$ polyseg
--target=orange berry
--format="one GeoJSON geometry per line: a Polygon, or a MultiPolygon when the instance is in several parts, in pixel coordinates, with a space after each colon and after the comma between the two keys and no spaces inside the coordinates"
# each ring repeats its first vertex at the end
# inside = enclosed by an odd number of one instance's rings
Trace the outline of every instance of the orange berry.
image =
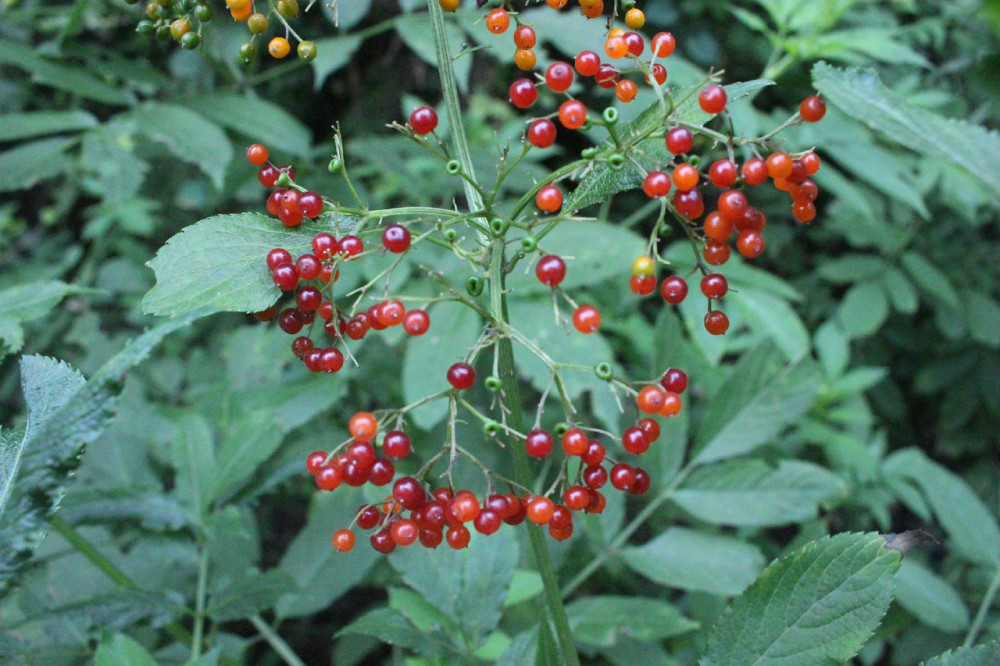
{"type": "Polygon", "coordinates": [[[500,34],[504,32],[508,29],[510,22],[510,18],[507,11],[501,8],[496,8],[489,13],[487,17],[486,24],[489,31],[495,34],[500,34]]]}
{"type": "Polygon", "coordinates": [[[358,412],[353,415],[349,422],[349,432],[355,439],[369,441],[373,439],[377,431],[377,420],[373,414],[369,412],[358,412]]]}
{"type": "Polygon", "coordinates": [[[665,391],[662,405],[658,412],[660,416],[668,418],[676,415],[682,410],[682,399],[678,394],[672,391],[665,391]]]}
{"type": "Polygon", "coordinates": [[[527,502],[527,516],[530,521],[538,525],[547,525],[552,518],[555,508],[554,503],[550,499],[543,497],[535,497],[527,502]]]}
{"type": "Polygon", "coordinates": [[[616,85],[615,95],[621,102],[626,103],[631,102],[636,96],[638,92],[638,87],[633,81],[626,79],[621,79],[616,85]]]}
{"type": "Polygon", "coordinates": [[[636,400],[638,409],[644,413],[653,414],[658,413],[663,406],[665,397],[664,391],[655,386],[646,386],[640,390],[636,400]]]}
{"type": "Polygon", "coordinates": [[[634,8],[625,13],[625,22],[627,26],[633,30],[637,30],[643,27],[645,20],[644,13],[639,8],[634,8]]]}
{"type": "Polygon", "coordinates": [[[619,59],[625,56],[628,52],[628,47],[624,38],[620,36],[615,36],[608,39],[605,44],[605,50],[608,56],[614,59],[619,59]]]}
{"type": "Polygon", "coordinates": [[[334,532],[332,539],[333,547],[340,552],[347,552],[351,550],[355,543],[355,535],[349,530],[345,529],[341,529],[334,532]]]}
{"type": "Polygon", "coordinates": [[[288,55],[290,48],[288,41],[282,37],[275,37],[270,42],[268,46],[268,52],[275,58],[283,58],[288,55]]]}
{"type": "Polygon", "coordinates": [[[698,170],[690,164],[686,163],[682,163],[673,170],[672,177],[674,183],[678,190],[683,192],[693,190],[698,184],[700,177],[698,170]]]}
{"type": "Polygon", "coordinates": [[[533,69],[536,63],[536,54],[529,48],[521,48],[516,51],[514,58],[516,66],[523,71],[527,71],[533,69]]]}

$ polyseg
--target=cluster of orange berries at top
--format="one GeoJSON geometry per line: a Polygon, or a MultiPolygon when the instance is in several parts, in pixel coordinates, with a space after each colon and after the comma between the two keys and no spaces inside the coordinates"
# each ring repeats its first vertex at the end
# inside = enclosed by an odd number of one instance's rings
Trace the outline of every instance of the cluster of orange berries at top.
{"type": "MultiPolygon", "coordinates": [[[[242,44],[239,49],[240,62],[247,64],[255,59],[257,52],[254,38],[268,31],[269,25],[268,15],[255,11],[253,0],[226,0],[227,7],[233,19],[246,24],[252,36],[250,40],[242,44]]],[[[298,0],[278,0],[269,14],[276,13],[283,24],[286,19],[295,18],[299,12],[298,0]]],[[[267,51],[273,57],[279,59],[286,57],[292,50],[287,37],[275,36],[268,42],[267,51]]],[[[300,40],[296,48],[296,52],[299,58],[305,61],[314,60],[317,54],[315,43],[309,40],[300,40]]]]}
{"type": "MultiPolygon", "coordinates": [[[[394,462],[405,458],[412,450],[411,438],[402,430],[391,430],[378,439],[378,421],[371,412],[358,412],[351,417],[348,427],[351,439],[332,453],[317,451],[307,456],[306,467],[320,490],[331,491],[343,484],[356,487],[369,483],[383,487],[394,481],[391,494],[381,503],[360,505],[353,521],[360,529],[371,530],[370,543],[377,552],[389,554],[398,546],[408,546],[418,541],[427,548],[435,548],[445,540],[454,550],[467,547],[471,537],[470,527],[485,536],[495,533],[504,523],[516,525],[526,521],[548,528],[549,535],[556,540],[568,539],[573,533],[573,512],[602,513],[607,501],[601,490],[608,482],[617,490],[636,495],[645,494],[652,482],[647,472],[640,467],[607,460],[605,445],[588,437],[580,428],[570,427],[561,434],[561,446],[566,456],[580,458],[574,482],[565,482],[560,504],[543,495],[506,493],[489,494],[481,500],[469,489],[438,488],[429,493],[422,480],[406,475],[397,477],[394,462]]],[[[670,368],[660,380],[660,386],[646,386],[638,394],[637,405],[641,412],[668,417],[678,414],[681,408],[680,394],[687,388],[688,378],[682,370],[670,368]]],[[[645,453],[660,434],[660,425],[651,418],[644,418],[624,432],[621,439],[626,452],[637,455],[645,453]]],[[[535,429],[526,435],[524,446],[529,457],[546,458],[553,452],[555,438],[547,430],[535,429]]],[[[458,391],[472,387],[476,375],[469,364],[457,363],[448,370],[448,381],[458,391]]],[[[332,537],[333,547],[342,552],[350,551],[356,543],[353,530],[346,528],[337,530],[332,537]]]]}
{"type": "MultiPolygon", "coordinates": [[[[277,318],[279,327],[290,335],[298,335],[292,342],[292,351],[311,372],[335,373],[343,367],[344,355],[337,347],[345,336],[353,340],[361,340],[371,329],[380,330],[400,324],[410,336],[424,335],[430,327],[430,318],[426,310],[408,309],[397,299],[387,299],[349,317],[339,310],[332,299],[332,286],[339,278],[339,266],[342,262],[356,260],[365,250],[363,239],[353,234],[338,238],[323,231],[313,237],[310,251],[294,258],[285,248],[274,248],[267,254],[266,264],[275,285],[285,292],[294,292],[294,305],[279,311],[277,304],[254,315],[259,321],[267,321],[277,318]],[[316,346],[311,333],[317,314],[323,323],[323,330],[334,340],[331,346],[321,348],[316,346]],[[307,328],[307,334],[298,334],[307,328]]],[[[314,192],[298,192],[295,188],[278,188],[273,189],[267,200],[267,209],[287,227],[297,226],[305,218],[315,218],[321,213],[324,205],[320,196],[314,192]]],[[[259,166],[258,179],[264,187],[274,187],[282,174],[294,181],[294,171],[290,166],[276,167],[268,162],[268,150],[260,144],[254,144],[247,148],[248,161],[259,166]]],[[[411,234],[405,226],[394,223],[382,231],[383,250],[396,254],[406,253],[411,243],[411,234]]]]}

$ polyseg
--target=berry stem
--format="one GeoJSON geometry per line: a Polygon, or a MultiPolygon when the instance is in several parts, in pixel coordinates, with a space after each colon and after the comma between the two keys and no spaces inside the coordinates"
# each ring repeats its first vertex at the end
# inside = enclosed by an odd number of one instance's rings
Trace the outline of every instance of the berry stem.
{"type": "MultiPolygon", "coordinates": [[[[579,666],[579,659],[576,651],[555,572],[541,528],[531,525],[528,529],[529,542],[536,566],[543,582],[547,611],[554,625],[562,663],[566,666],[579,666]]],[[[499,374],[502,384],[503,395],[509,410],[510,426],[517,431],[524,431],[519,390],[516,378],[512,343],[509,337],[501,336],[497,343],[499,350],[499,374]]],[[[494,318],[509,325],[509,316],[506,298],[504,268],[504,243],[501,238],[492,242],[489,275],[491,310],[494,318]]],[[[530,487],[532,483],[532,473],[523,446],[513,445],[508,447],[513,458],[516,479],[520,485],[530,487]]]]}
{"type": "Polygon", "coordinates": [[[250,619],[251,622],[263,638],[288,666],[306,666],[305,662],[303,662],[288,644],[277,633],[273,628],[258,615],[254,615],[250,619]]]}

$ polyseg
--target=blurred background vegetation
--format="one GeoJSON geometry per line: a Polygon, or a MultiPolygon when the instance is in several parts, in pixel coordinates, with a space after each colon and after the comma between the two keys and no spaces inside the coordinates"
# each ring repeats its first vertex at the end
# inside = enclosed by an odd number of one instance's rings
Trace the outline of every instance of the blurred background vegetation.
{"type": "MultiPolygon", "coordinates": [[[[765,432],[767,460],[803,459],[830,470],[844,487],[816,516],[776,525],[719,530],[678,504],[667,504],[641,525],[633,545],[679,522],[722,535],[751,573],[789,547],[834,531],[926,529],[942,541],[907,558],[889,615],[858,661],[909,666],[962,642],[1000,564],[992,558],[1000,479],[1000,284],[997,175],[1000,113],[1000,1],[841,0],[736,2],[660,0],[648,3],[646,34],[670,29],[679,41],[669,64],[671,84],[692,85],[711,67],[724,67],[726,82],[767,77],[779,83],[732,107],[737,129],[749,133],[781,123],[813,89],[814,63],[871,68],[907,107],[969,122],[955,129],[971,138],[972,155],[930,123],[920,145],[869,127],[857,110],[832,106],[822,124],[792,128],[782,139],[794,149],[816,146],[821,157],[819,217],[810,227],[796,225],[778,195],[756,203],[768,216],[768,252],[751,267],[735,260],[725,268],[741,292],[727,299],[734,332],[719,341],[702,335],[698,303],[672,310],[630,294],[626,280],[638,237],[598,236],[572,248],[583,254],[598,246],[606,273],[580,285],[605,313],[605,338],[568,350],[588,363],[610,358],[633,377],[652,377],[669,365],[687,368],[692,383],[690,407],[670,428],[660,458],[651,462],[656,491],[678,469],[687,441],[703,444],[727,422],[765,432]]],[[[406,404],[424,371],[399,335],[365,340],[362,369],[332,378],[311,376],[288,354],[285,335],[244,315],[207,317],[172,334],[125,379],[116,420],[87,450],[57,515],[145,592],[117,587],[61,535],[50,534],[0,603],[0,653],[15,663],[82,664],[100,650],[139,659],[140,644],[162,663],[185,663],[193,655],[169,626],[190,626],[200,568],[208,568],[208,655],[196,663],[278,663],[282,644],[309,664],[390,663],[404,653],[455,663],[525,663],[534,648],[526,604],[539,590],[517,555],[517,534],[495,536],[512,558],[498,565],[501,586],[478,591],[498,606],[475,627],[446,616],[419,572],[450,565],[446,552],[376,558],[364,545],[348,555],[333,554],[328,539],[363,499],[354,489],[318,499],[301,463],[307,453],[339,441],[354,410],[406,404]],[[330,640],[340,630],[373,609],[382,621],[330,640]],[[214,452],[198,460],[178,459],[180,441],[214,452]],[[399,619],[426,632],[379,634],[399,619]],[[188,462],[209,492],[195,502],[188,462]]],[[[0,421],[15,432],[25,422],[18,356],[37,353],[65,360],[88,377],[155,321],[140,306],[155,279],[146,264],[170,236],[209,214],[263,209],[265,194],[242,156],[245,145],[260,140],[280,163],[294,163],[299,181],[337,200],[350,195],[325,169],[333,149],[331,125],[340,122],[353,175],[372,206],[447,204],[461,195],[461,182],[385,125],[440,97],[429,18],[416,0],[341,0],[334,11],[318,4],[294,25],[320,49],[316,61],[236,61],[247,31],[218,6],[197,52],[134,31],[145,8],[109,0],[7,0],[0,12],[0,421]]],[[[652,594],[627,552],[575,586],[577,638],[594,663],[690,663],[731,590],[656,578],[652,594]],[[642,594],[679,608],[702,629],[648,630],[626,639],[613,614],[585,607],[586,595],[633,599],[642,594]]],[[[468,4],[455,18],[451,35],[456,47],[486,46],[456,61],[467,126],[481,173],[491,173],[500,142],[519,139],[524,122],[506,101],[512,46],[476,23],[481,14],[468,4]]],[[[600,43],[601,21],[587,24],[539,4],[522,15],[539,33],[539,67],[600,43]]],[[[644,503],[620,500],[555,551],[565,583],[602,552],[644,503]]],[[[584,211],[602,222],[645,235],[656,216],[634,191],[584,211]]],[[[601,136],[563,137],[558,150],[532,157],[506,187],[518,194],[540,175],[601,136]]],[[[584,381],[574,389],[612,431],[620,428],[614,400],[584,381]]],[[[976,621],[982,638],[1000,638],[1000,613],[989,611],[976,621]]],[[[437,443],[444,430],[432,415],[413,438],[437,443]]],[[[646,93],[620,111],[626,121],[653,100],[646,93]]],[[[680,244],[666,253],[684,268],[690,250],[680,244]]],[[[606,92],[593,92],[592,109],[612,103],[606,92]]]]}

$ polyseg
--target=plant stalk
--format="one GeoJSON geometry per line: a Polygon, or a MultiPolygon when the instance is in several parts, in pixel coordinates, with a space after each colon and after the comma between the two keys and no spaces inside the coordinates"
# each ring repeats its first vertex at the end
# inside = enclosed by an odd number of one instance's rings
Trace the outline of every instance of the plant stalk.
{"type": "Polygon", "coordinates": [[[992,606],[998,592],[1000,592],[1000,566],[998,566],[994,576],[980,605],[963,643],[963,647],[969,647],[973,646],[984,623],[988,612],[992,606]]]}

